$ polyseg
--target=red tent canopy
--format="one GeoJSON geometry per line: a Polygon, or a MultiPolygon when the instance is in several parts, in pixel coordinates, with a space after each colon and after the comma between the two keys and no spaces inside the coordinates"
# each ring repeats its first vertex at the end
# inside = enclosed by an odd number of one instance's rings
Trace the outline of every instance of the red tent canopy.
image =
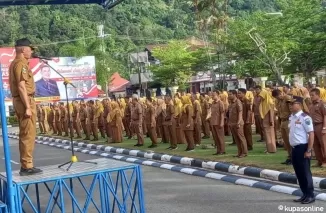
{"type": "Polygon", "coordinates": [[[109,87],[109,92],[113,92],[120,91],[119,89],[120,89],[124,86],[129,83],[129,81],[121,77],[117,71],[116,73],[114,73],[111,77],[109,87]]]}
{"type": "Polygon", "coordinates": [[[98,94],[101,95],[105,94],[106,93],[102,90],[97,88],[98,94]]]}

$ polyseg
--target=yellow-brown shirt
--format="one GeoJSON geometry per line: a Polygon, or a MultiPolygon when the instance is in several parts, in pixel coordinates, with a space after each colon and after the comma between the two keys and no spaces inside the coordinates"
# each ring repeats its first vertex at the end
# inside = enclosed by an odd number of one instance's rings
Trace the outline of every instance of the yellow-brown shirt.
{"type": "Polygon", "coordinates": [[[229,123],[230,125],[234,125],[238,124],[238,118],[238,117],[240,113],[240,122],[239,124],[242,125],[244,124],[242,113],[243,113],[243,107],[241,101],[238,99],[236,99],[236,100],[230,103],[229,108],[229,123]]]}
{"type": "Polygon", "coordinates": [[[145,122],[147,125],[151,125],[156,126],[156,122],[155,117],[157,116],[155,116],[156,114],[155,109],[153,105],[147,105],[146,109],[145,110],[145,122]]]}
{"type": "Polygon", "coordinates": [[[289,104],[286,102],[292,99],[291,98],[289,95],[286,95],[282,98],[284,99],[278,99],[276,102],[276,108],[278,112],[277,111],[278,115],[278,116],[281,120],[281,121],[285,119],[289,119],[289,118],[291,114],[290,107],[289,109],[289,104]]]}
{"type": "Polygon", "coordinates": [[[224,124],[224,118],[225,112],[224,105],[222,101],[218,101],[216,102],[214,101],[211,106],[211,110],[210,125],[215,126],[223,126],[224,124]]]}
{"type": "Polygon", "coordinates": [[[131,122],[134,124],[142,124],[143,120],[143,108],[140,103],[136,103],[136,104],[132,106],[131,113],[131,122]]]}
{"type": "Polygon", "coordinates": [[[29,65],[28,60],[24,59],[26,58],[17,57],[16,58],[11,64],[9,68],[9,80],[12,97],[16,98],[20,97],[19,92],[18,86],[21,81],[25,81],[25,85],[26,89],[28,95],[34,95],[35,91],[35,84],[33,74],[31,70],[29,69],[29,65]]]}
{"type": "Polygon", "coordinates": [[[326,116],[326,103],[322,102],[324,101],[318,100],[320,101],[315,101],[310,105],[309,109],[310,115],[312,119],[314,124],[319,124],[323,123],[324,116],[326,116]]]}

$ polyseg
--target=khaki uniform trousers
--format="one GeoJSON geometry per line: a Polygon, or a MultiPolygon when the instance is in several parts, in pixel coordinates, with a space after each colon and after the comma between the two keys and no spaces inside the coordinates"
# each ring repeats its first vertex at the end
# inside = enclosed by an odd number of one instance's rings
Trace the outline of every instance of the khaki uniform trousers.
{"type": "Polygon", "coordinates": [[[34,98],[30,97],[29,96],[31,111],[32,111],[32,115],[29,119],[25,117],[25,113],[26,109],[21,99],[19,98],[15,98],[14,96],[13,101],[13,105],[18,119],[19,125],[19,145],[20,159],[21,167],[27,169],[32,168],[34,167],[33,162],[33,154],[35,145],[36,131],[36,106],[34,98]]]}

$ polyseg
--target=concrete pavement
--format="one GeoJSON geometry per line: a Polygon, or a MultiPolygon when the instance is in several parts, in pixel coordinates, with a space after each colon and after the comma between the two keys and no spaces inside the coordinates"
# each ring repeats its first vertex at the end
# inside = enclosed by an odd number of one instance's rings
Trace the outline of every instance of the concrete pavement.
{"type": "MultiPolygon", "coordinates": [[[[222,213],[229,212],[231,213],[262,212],[266,213],[283,212],[278,210],[280,204],[288,207],[303,206],[292,203],[293,196],[286,195],[227,183],[226,182],[191,176],[166,170],[142,166],[143,172],[146,210],[150,213],[192,213],[207,212],[222,213]]],[[[59,164],[70,159],[70,151],[55,148],[43,145],[36,145],[35,156],[35,162],[36,166],[42,166],[59,164]]],[[[10,140],[12,157],[13,162],[12,165],[14,169],[19,169],[19,165],[15,164],[19,160],[17,140],[10,140]]],[[[94,156],[77,153],[80,160],[85,160],[97,158],[94,156]]],[[[326,207],[324,202],[317,202],[312,206],[321,207],[326,207]]],[[[84,194],[82,188],[76,188],[76,194],[84,194]]],[[[0,162],[0,171],[4,171],[4,164],[0,162]]],[[[3,157],[2,149],[0,152],[0,161],[3,157]]]]}
{"type": "MultiPolygon", "coordinates": [[[[127,155],[131,157],[137,157],[177,164],[200,168],[207,169],[215,170],[221,172],[226,172],[231,174],[242,175],[246,176],[250,178],[262,178],[267,180],[278,181],[283,183],[292,184],[298,185],[298,181],[296,175],[291,173],[284,172],[280,172],[275,170],[265,169],[254,167],[247,167],[235,165],[230,163],[209,161],[187,157],[177,156],[162,153],[148,152],[135,149],[132,150],[123,148],[108,146],[110,145],[98,145],[86,142],[74,141],[74,147],[84,148],[103,151],[108,153],[121,154],[127,155]]],[[[37,136],[36,138],[40,143],[53,142],[60,143],[66,145],[70,145],[70,140],[60,139],[55,137],[41,136],[37,136]]],[[[315,188],[322,189],[326,189],[326,178],[317,177],[313,177],[313,183],[315,188]]],[[[9,135],[12,137],[16,134],[14,133],[9,135]]]]}

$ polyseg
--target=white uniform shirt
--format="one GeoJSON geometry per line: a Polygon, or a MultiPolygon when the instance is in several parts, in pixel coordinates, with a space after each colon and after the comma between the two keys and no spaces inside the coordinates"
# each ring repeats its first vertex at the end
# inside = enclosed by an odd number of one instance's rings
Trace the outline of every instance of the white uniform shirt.
{"type": "Polygon", "coordinates": [[[311,117],[306,114],[301,110],[295,114],[292,114],[289,119],[289,128],[290,132],[289,135],[289,141],[291,146],[293,147],[297,145],[303,144],[307,144],[308,142],[308,133],[314,131],[313,127],[313,123],[311,117]]]}

